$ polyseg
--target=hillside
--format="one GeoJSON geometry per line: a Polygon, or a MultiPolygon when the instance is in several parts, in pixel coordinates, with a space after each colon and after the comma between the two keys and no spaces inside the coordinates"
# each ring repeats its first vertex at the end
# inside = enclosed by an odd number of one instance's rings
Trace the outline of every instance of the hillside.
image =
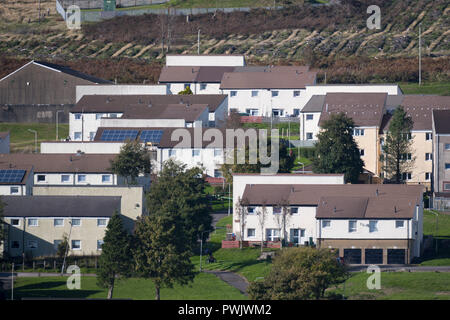
{"type": "MultiPolygon", "coordinates": [[[[49,8],[51,13],[38,23],[36,0],[5,0],[0,11],[0,55],[57,62],[64,61],[75,69],[120,82],[154,82],[166,53],[197,53],[197,29],[201,30],[201,54],[244,54],[252,64],[298,64],[305,63],[321,70],[320,80],[324,79],[326,72],[327,82],[364,82],[371,81],[406,82],[417,81],[418,26],[422,24],[423,64],[423,81],[450,81],[450,6],[446,0],[368,1],[342,0],[336,5],[318,5],[288,6],[280,11],[257,9],[248,12],[218,13],[191,16],[188,22],[185,16],[161,16],[149,15],[120,17],[98,23],[84,23],[81,30],[73,31],[67,30],[61,17],[55,13],[53,0],[41,0],[42,11],[46,13],[49,8]],[[370,30],[366,29],[367,7],[370,3],[381,6],[381,30],[370,30]]],[[[178,1],[179,7],[187,2],[178,1]]],[[[6,71],[3,65],[0,75],[6,71]]]]}

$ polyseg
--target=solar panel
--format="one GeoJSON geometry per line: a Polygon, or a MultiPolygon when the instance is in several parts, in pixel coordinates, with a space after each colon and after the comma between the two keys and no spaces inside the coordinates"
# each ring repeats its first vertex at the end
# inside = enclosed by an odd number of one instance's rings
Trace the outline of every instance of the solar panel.
{"type": "Polygon", "coordinates": [[[140,138],[141,142],[148,143],[146,142],[156,143],[160,143],[160,142],[163,132],[162,130],[143,130],[141,133],[140,138]]]}
{"type": "Polygon", "coordinates": [[[13,170],[7,169],[9,170],[0,170],[0,182],[4,183],[6,182],[17,183],[21,182],[24,176],[26,171],[24,170],[13,170]]]}
{"type": "Polygon", "coordinates": [[[112,130],[108,129],[103,131],[101,136],[100,139],[102,141],[120,141],[131,140],[135,140],[138,134],[138,130],[112,130]]]}

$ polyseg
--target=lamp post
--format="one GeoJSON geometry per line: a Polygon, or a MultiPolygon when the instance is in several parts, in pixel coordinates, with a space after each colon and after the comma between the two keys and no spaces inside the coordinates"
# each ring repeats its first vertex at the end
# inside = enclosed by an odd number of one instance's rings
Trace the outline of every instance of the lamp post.
{"type": "Polygon", "coordinates": [[[64,112],[63,110],[60,110],[56,111],[56,141],[58,141],[58,135],[59,137],[58,132],[58,123],[59,125],[58,120],[58,113],[60,112],[64,112]]]}
{"type": "Polygon", "coordinates": [[[201,239],[200,254],[200,265],[199,270],[201,273],[202,269],[202,255],[203,247],[202,249],[203,241],[203,235],[205,232],[209,232],[207,231],[202,231],[201,234],[200,241],[201,239]]]}
{"type": "MultiPolygon", "coordinates": [[[[438,236],[438,213],[435,212],[431,210],[429,211],[436,216],[436,237],[438,236]]],[[[436,255],[438,252],[438,244],[437,237],[436,240],[436,255]]]]}
{"type": "Polygon", "coordinates": [[[35,153],[37,153],[37,132],[36,130],[28,129],[28,131],[34,133],[35,135],[35,153]]]}

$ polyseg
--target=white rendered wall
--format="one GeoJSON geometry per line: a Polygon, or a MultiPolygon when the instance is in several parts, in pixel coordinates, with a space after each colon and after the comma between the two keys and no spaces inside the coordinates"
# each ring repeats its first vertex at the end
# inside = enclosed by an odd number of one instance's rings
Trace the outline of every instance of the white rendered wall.
{"type": "Polygon", "coordinates": [[[60,153],[67,154],[65,153],[73,154],[79,151],[89,154],[91,153],[100,154],[116,154],[120,152],[120,149],[124,143],[120,142],[62,142],[41,142],[41,153],[60,153]]]}
{"type": "Polygon", "coordinates": [[[245,59],[243,55],[166,55],[166,66],[245,66],[245,59]]]}
{"type": "Polygon", "coordinates": [[[34,173],[34,186],[49,185],[59,185],[63,186],[78,185],[106,185],[104,186],[113,185],[117,185],[117,175],[112,174],[108,173],[34,173]],[[65,182],[61,182],[61,175],[70,175],[69,181],[65,182]],[[110,176],[110,182],[102,182],[102,175],[106,175],[110,176]],[[86,175],[86,180],[82,182],[77,180],[79,175],[86,175]],[[38,181],[38,175],[45,175],[45,181],[38,181]]]}
{"type": "MultiPolygon", "coordinates": [[[[81,114],[81,119],[75,119],[75,115],[78,113],[70,113],[69,118],[69,136],[72,141],[91,141],[91,133],[96,133],[97,129],[101,126],[102,122],[101,118],[96,119],[98,114],[102,117],[111,117],[113,114],[120,118],[124,113],[87,113],[81,114]],[[82,139],[75,140],[75,132],[80,132],[82,135],[82,139]]],[[[110,118],[115,120],[116,118],[110,118]]]]}
{"type": "Polygon", "coordinates": [[[220,85],[220,83],[205,83],[206,87],[202,90],[201,88],[201,84],[199,83],[191,83],[187,82],[185,83],[168,83],[166,84],[167,88],[167,93],[170,94],[177,95],[179,92],[184,90],[184,86],[185,84],[189,85],[190,88],[194,95],[195,94],[221,94],[220,85]]]}
{"type": "Polygon", "coordinates": [[[85,95],[147,95],[152,94],[163,95],[167,94],[167,89],[165,85],[76,85],[76,103],[85,95]]]}

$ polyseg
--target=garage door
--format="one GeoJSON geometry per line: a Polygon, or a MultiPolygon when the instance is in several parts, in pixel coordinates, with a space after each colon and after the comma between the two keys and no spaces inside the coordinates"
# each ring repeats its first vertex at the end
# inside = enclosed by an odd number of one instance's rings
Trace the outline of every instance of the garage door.
{"type": "Polygon", "coordinates": [[[361,264],[361,249],[344,249],[344,259],[345,263],[350,264],[361,264]]]}
{"type": "Polygon", "coordinates": [[[388,264],[405,264],[406,250],[404,249],[388,249],[388,264]]]}
{"type": "Polygon", "coordinates": [[[382,264],[383,262],[383,249],[365,249],[365,264],[382,264]]]}

